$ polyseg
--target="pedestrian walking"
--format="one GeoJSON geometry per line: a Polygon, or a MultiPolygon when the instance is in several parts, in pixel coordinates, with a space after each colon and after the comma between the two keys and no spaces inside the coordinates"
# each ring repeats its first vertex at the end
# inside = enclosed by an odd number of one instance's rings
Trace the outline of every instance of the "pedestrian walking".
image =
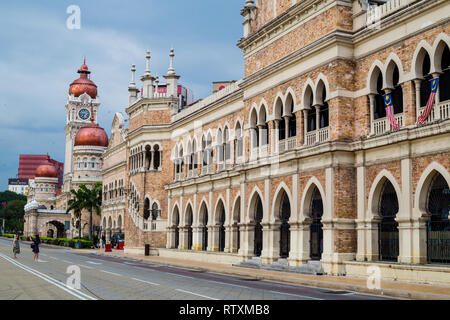
{"type": "Polygon", "coordinates": [[[14,259],[17,259],[17,254],[20,254],[20,245],[19,243],[20,237],[18,232],[16,232],[14,236],[13,245],[13,249],[14,259]]]}
{"type": "Polygon", "coordinates": [[[102,234],[101,241],[102,239],[102,248],[105,248],[106,241],[106,237],[105,234],[102,234]]]}
{"type": "Polygon", "coordinates": [[[34,242],[31,245],[32,250],[34,254],[33,262],[34,261],[38,261],[39,257],[39,251],[40,239],[39,235],[36,235],[34,239],[32,241],[34,242]]]}

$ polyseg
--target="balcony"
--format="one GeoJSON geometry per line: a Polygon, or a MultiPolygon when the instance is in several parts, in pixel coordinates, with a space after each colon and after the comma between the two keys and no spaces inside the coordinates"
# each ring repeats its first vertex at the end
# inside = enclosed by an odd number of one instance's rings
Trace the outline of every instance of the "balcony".
{"type": "Polygon", "coordinates": [[[317,143],[321,143],[329,140],[329,127],[325,127],[318,130],[315,130],[307,133],[305,141],[307,146],[311,146],[317,143]]]}
{"type": "Polygon", "coordinates": [[[178,181],[179,181],[183,180],[184,176],[184,173],[182,172],[178,173],[176,173],[175,176],[175,180],[178,181]]]}
{"type": "MultiPolygon", "coordinates": [[[[434,106],[429,115],[425,121],[425,124],[429,124],[440,120],[445,120],[450,118],[450,100],[447,100],[434,106]]],[[[420,107],[418,116],[422,115],[425,109],[425,107],[420,107]]]]}
{"type": "MultiPolygon", "coordinates": [[[[373,125],[372,132],[373,135],[381,135],[390,131],[392,131],[392,126],[388,118],[384,117],[373,121],[373,125]]],[[[404,126],[404,117],[402,112],[401,114],[394,115],[401,128],[404,126]]]]}
{"type": "Polygon", "coordinates": [[[295,149],[296,145],[296,138],[295,136],[287,139],[281,140],[278,143],[278,152],[281,153],[286,151],[295,149]]]}

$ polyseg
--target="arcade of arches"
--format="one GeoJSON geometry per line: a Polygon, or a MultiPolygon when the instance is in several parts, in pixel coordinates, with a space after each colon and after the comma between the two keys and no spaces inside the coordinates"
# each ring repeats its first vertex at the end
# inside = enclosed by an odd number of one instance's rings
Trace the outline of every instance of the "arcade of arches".
{"type": "MultiPolygon", "coordinates": [[[[422,181],[418,185],[416,194],[418,207],[408,212],[400,201],[405,197],[392,174],[386,170],[382,170],[373,182],[367,198],[368,212],[358,212],[359,216],[345,229],[345,223],[340,224],[340,230],[329,227],[339,225],[339,219],[329,219],[337,214],[329,209],[335,202],[324,193],[329,187],[313,177],[297,197],[293,197],[290,189],[283,183],[276,190],[270,202],[265,199],[262,192],[257,188],[253,189],[246,204],[239,194],[233,199],[219,197],[213,205],[214,210],[210,210],[211,203],[204,198],[196,211],[190,199],[182,212],[178,202],[174,202],[173,209],[169,222],[168,248],[197,252],[206,251],[241,257],[242,261],[255,257],[261,257],[263,263],[269,264],[281,259],[286,259],[291,266],[300,265],[312,260],[319,260],[324,265],[333,264],[331,256],[341,256],[343,260],[374,261],[387,261],[409,263],[450,263],[450,223],[449,219],[450,197],[449,186],[450,176],[444,168],[435,162],[429,167],[439,169],[423,173],[422,181]],[[414,223],[408,224],[401,218],[410,214],[414,223]],[[414,242],[414,237],[419,237],[422,242],[414,242]],[[354,252],[346,252],[349,247],[354,252]],[[343,250],[339,247],[348,244],[343,250]],[[413,242],[408,236],[412,234],[413,242]],[[348,243],[346,237],[351,237],[348,243]]],[[[270,188],[266,182],[266,191],[270,188]]],[[[246,190],[245,186],[241,186],[241,190],[246,190]]]]}

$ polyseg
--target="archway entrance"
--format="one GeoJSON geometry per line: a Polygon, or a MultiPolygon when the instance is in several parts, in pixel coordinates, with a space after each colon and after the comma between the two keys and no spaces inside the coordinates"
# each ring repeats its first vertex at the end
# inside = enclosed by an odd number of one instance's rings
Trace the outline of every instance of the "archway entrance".
{"type": "Polygon", "coordinates": [[[281,221],[280,230],[280,258],[286,258],[289,256],[290,246],[290,227],[289,223],[290,213],[291,209],[289,199],[286,193],[284,191],[280,207],[280,211],[279,216],[281,221]]]}
{"type": "Polygon", "coordinates": [[[178,206],[175,210],[173,217],[174,235],[174,248],[178,248],[179,246],[179,213],[178,206]]]}
{"type": "Polygon", "coordinates": [[[436,174],[432,181],[428,196],[427,205],[427,212],[431,215],[428,222],[427,245],[427,251],[428,261],[431,263],[441,263],[450,264],[450,222],[449,218],[450,208],[450,190],[448,185],[443,176],[439,174],[436,174]]]}
{"type": "Polygon", "coordinates": [[[192,228],[193,218],[192,209],[190,205],[187,210],[185,224],[187,231],[187,249],[190,250],[192,249],[193,239],[193,233],[192,228]]]}
{"type": "Polygon", "coordinates": [[[47,229],[47,237],[49,238],[53,238],[54,236],[54,230],[53,229],[49,229],[48,231],[47,229]]]}
{"type": "Polygon", "coordinates": [[[394,187],[390,181],[386,180],[383,186],[380,201],[378,213],[381,219],[379,227],[379,259],[382,261],[397,261],[399,253],[399,237],[398,224],[395,218],[399,208],[398,199],[394,187]]]}
{"type": "Polygon", "coordinates": [[[225,219],[225,210],[223,205],[222,203],[221,208],[219,211],[219,251],[223,252],[225,248],[225,225],[224,227],[225,219]]]}
{"type": "MultiPolygon", "coordinates": [[[[56,229],[56,238],[65,238],[65,226],[62,222],[56,221],[50,221],[49,224],[53,225],[56,229]]],[[[54,230],[50,229],[52,235],[50,236],[51,238],[55,237],[54,230]]]]}
{"type": "Polygon", "coordinates": [[[257,257],[261,256],[262,251],[263,239],[263,230],[261,222],[262,222],[263,214],[263,208],[261,200],[258,195],[255,206],[255,220],[254,249],[254,253],[257,257]]]}
{"type": "Polygon", "coordinates": [[[323,213],[323,205],[322,198],[320,192],[316,186],[312,195],[311,204],[311,216],[312,222],[310,228],[310,258],[313,260],[320,260],[323,252],[323,226],[321,220],[323,213]]]}
{"type": "Polygon", "coordinates": [[[205,205],[203,204],[200,217],[200,227],[202,235],[202,250],[205,251],[207,250],[208,242],[208,230],[207,226],[208,222],[208,211],[205,205]]]}

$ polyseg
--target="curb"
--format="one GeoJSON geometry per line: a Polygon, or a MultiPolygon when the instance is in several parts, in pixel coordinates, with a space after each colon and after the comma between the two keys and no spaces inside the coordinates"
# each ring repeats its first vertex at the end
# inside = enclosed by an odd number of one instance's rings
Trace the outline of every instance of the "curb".
{"type": "Polygon", "coordinates": [[[95,252],[95,254],[105,256],[112,256],[130,260],[138,261],[151,264],[153,263],[165,266],[169,266],[180,267],[187,270],[204,271],[212,273],[239,276],[248,278],[301,285],[330,289],[352,291],[367,294],[393,297],[405,299],[424,300],[450,300],[450,295],[442,295],[401,290],[387,289],[372,289],[362,286],[315,280],[295,279],[287,278],[282,275],[255,274],[254,269],[249,269],[249,271],[240,270],[216,269],[210,267],[186,265],[181,263],[162,261],[150,261],[144,258],[132,257],[122,255],[110,254],[108,255],[101,252],[95,252]]]}

